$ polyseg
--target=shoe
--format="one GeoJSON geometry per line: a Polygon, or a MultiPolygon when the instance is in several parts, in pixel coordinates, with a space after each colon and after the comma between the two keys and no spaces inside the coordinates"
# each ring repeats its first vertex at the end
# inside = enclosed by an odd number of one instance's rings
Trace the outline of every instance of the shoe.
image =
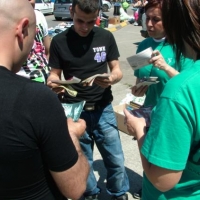
{"type": "Polygon", "coordinates": [[[133,22],[135,23],[132,25],[137,26],[138,26],[138,23],[137,22],[133,22]]]}
{"type": "Polygon", "coordinates": [[[84,197],[84,200],[98,200],[98,194],[93,194],[95,195],[92,195],[84,197]]]}
{"type": "Polygon", "coordinates": [[[142,197],[142,189],[139,190],[139,191],[133,194],[133,197],[136,199],[141,199],[142,197]]]}
{"type": "Polygon", "coordinates": [[[112,200],[128,200],[128,195],[126,194],[124,194],[120,196],[114,196],[113,195],[112,200]]]}

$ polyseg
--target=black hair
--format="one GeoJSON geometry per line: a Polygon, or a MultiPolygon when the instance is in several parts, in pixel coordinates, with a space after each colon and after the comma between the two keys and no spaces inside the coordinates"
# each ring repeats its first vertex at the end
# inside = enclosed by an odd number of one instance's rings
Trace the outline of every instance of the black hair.
{"type": "Polygon", "coordinates": [[[93,13],[97,11],[98,10],[100,10],[100,4],[99,0],[73,0],[72,3],[72,10],[75,11],[75,6],[78,6],[79,8],[79,9],[88,14],[89,13],[93,13]]]}

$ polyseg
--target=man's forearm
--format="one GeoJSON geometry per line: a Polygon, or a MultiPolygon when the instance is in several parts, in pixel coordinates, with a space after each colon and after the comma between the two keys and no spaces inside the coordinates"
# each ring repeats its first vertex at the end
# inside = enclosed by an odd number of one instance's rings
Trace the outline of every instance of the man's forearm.
{"type": "Polygon", "coordinates": [[[111,71],[112,81],[112,85],[118,82],[122,79],[123,76],[121,71],[113,71],[112,73],[111,71]]]}
{"type": "Polygon", "coordinates": [[[69,169],[63,172],[58,172],[56,173],[51,171],[53,177],[58,187],[64,196],[71,199],[79,199],[86,189],[88,175],[89,173],[89,165],[87,160],[80,147],[78,139],[76,136],[71,136],[72,140],[78,153],[78,159],[76,163],[69,169]]]}
{"type": "Polygon", "coordinates": [[[48,78],[49,82],[51,80],[60,79],[61,78],[58,74],[51,72],[50,73],[50,74],[48,78]]]}
{"type": "Polygon", "coordinates": [[[72,134],[70,134],[72,140],[77,151],[79,155],[82,155],[83,153],[81,148],[80,145],[78,138],[74,135],[72,134]]]}
{"type": "MultiPolygon", "coordinates": [[[[82,151],[80,145],[78,138],[72,134],[70,134],[72,140],[77,151],[78,155],[78,159],[76,164],[75,165],[73,171],[72,169],[72,174],[77,174],[76,177],[71,177],[72,181],[71,180],[68,184],[68,188],[70,188],[70,193],[74,195],[78,195],[74,199],[76,199],[80,198],[80,194],[83,194],[86,188],[87,180],[89,173],[89,169],[90,169],[88,161],[86,157],[82,151]]],[[[68,197],[70,197],[69,195],[68,197]]],[[[73,199],[72,197],[71,198],[73,199]]]]}

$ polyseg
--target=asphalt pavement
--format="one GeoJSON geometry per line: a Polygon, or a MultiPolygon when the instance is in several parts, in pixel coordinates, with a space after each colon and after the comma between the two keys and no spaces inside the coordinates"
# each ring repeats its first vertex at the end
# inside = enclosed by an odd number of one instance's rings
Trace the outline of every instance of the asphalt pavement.
{"type": "MultiPolygon", "coordinates": [[[[116,40],[120,54],[120,58],[119,58],[121,69],[123,73],[123,79],[112,87],[113,96],[114,96],[113,106],[120,104],[127,96],[130,92],[130,86],[134,85],[136,80],[133,74],[134,73],[132,69],[128,63],[126,59],[128,57],[135,54],[138,45],[144,38],[140,34],[141,26],[133,26],[132,24],[128,24],[113,32],[113,34],[116,40]]],[[[125,163],[126,171],[128,175],[130,183],[130,189],[128,193],[129,200],[134,200],[133,196],[134,192],[136,192],[141,188],[142,180],[142,171],[143,173],[141,162],[137,145],[137,142],[130,136],[120,131],[120,135],[125,159],[125,163]]],[[[106,192],[106,170],[103,163],[102,158],[95,146],[94,153],[94,169],[98,184],[102,191],[100,195],[99,200],[110,200],[110,196],[106,192]]]]}

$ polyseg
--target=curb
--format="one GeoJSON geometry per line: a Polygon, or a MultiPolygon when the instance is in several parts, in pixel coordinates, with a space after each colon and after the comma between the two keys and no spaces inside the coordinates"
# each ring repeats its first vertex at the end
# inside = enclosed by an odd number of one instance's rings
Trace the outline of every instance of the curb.
{"type": "Polygon", "coordinates": [[[119,23],[121,24],[114,25],[110,24],[114,27],[110,27],[106,28],[105,29],[111,32],[117,31],[118,30],[130,24],[128,21],[124,21],[124,22],[119,23]]]}

